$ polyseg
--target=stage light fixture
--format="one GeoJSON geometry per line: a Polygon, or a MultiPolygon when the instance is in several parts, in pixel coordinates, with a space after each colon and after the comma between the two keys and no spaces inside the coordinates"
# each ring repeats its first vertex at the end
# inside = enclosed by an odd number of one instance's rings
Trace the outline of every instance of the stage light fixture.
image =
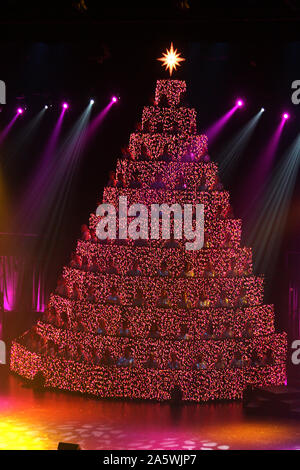
{"type": "Polygon", "coordinates": [[[23,108],[18,108],[17,111],[18,114],[23,114],[24,110],[23,108]]]}
{"type": "Polygon", "coordinates": [[[262,114],[265,110],[265,108],[262,107],[260,111],[262,114]]]}
{"type": "Polygon", "coordinates": [[[115,96],[112,97],[112,102],[114,102],[114,103],[118,101],[118,98],[115,96]]]}
{"type": "Polygon", "coordinates": [[[72,451],[77,450],[81,450],[80,445],[78,444],[73,443],[59,442],[57,450],[70,450],[72,451]]]}
{"type": "Polygon", "coordinates": [[[95,100],[94,99],[90,99],[90,103],[92,106],[95,102],[95,100]]]}
{"type": "Polygon", "coordinates": [[[289,119],[290,116],[289,115],[286,111],[285,113],[283,113],[282,117],[284,117],[282,118],[286,120],[289,119]]]}
{"type": "Polygon", "coordinates": [[[238,99],[236,102],[236,104],[238,107],[242,107],[244,105],[244,101],[242,99],[238,99]]]}
{"type": "Polygon", "coordinates": [[[46,105],[45,104],[44,109],[48,109],[48,105],[46,105]]]}
{"type": "Polygon", "coordinates": [[[62,106],[63,106],[64,109],[67,109],[69,106],[69,104],[65,102],[64,102],[62,106]]]}

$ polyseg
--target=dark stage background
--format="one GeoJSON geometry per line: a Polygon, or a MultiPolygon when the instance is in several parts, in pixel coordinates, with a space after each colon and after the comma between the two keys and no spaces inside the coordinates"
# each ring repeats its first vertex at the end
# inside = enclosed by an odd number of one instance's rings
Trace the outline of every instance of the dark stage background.
{"type": "MultiPolygon", "coordinates": [[[[80,224],[87,223],[90,212],[95,210],[110,170],[114,170],[122,146],[127,145],[129,137],[141,115],[143,106],[149,103],[154,92],[156,79],[168,77],[156,60],[170,43],[170,39],[128,41],[124,38],[89,40],[81,37],[76,41],[59,41],[30,42],[24,41],[0,42],[1,78],[7,85],[7,104],[3,106],[0,115],[1,128],[7,125],[17,106],[26,106],[27,110],[2,145],[0,153],[1,178],[5,186],[5,196],[2,201],[7,209],[0,221],[0,232],[7,233],[14,226],[14,233],[18,233],[15,215],[37,165],[46,141],[56,122],[62,101],[67,100],[71,105],[65,116],[61,136],[61,141],[92,97],[96,100],[93,116],[102,110],[114,94],[120,95],[120,101],[110,111],[95,137],[84,151],[65,206],[62,210],[62,217],[55,227],[55,233],[46,227],[42,233],[33,233],[35,241],[31,249],[38,272],[47,263],[47,272],[43,274],[45,281],[45,297],[52,290],[63,265],[67,263],[80,233],[80,224]],[[18,147],[18,138],[24,126],[44,105],[50,103],[54,106],[45,115],[36,135],[18,147]],[[45,242],[51,239],[51,250],[45,242]]],[[[210,156],[215,160],[228,142],[263,105],[266,110],[248,145],[240,156],[226,183],[230,192],[236,216],[247,214],[247,198],[241,198],[240,193],[257,157],[276,128],[282,112],[287,109],[291,116],[282,134],[274,163],[278,162],[299,131],[300,108],[291,104],[291,82],[300,78],[300,43],[256,39],[250,41],[220,42],[174,40],[174,44],[187,60],[173,78],[186,79],[188,86],[188,103],[198,111],[198,131],[203,132],[230,108],[239,95],[247,101],[245,108],[235,114],[219,137],[209,147],[210,156]]],[[[288,252],[300,250],[300,224],[299,220],[300,188],[298,175],[282,240],[279,257],[274,270],[265,273],[268,281],[267,302],[275,302],[278,328],[288,328],[289,287],[290,277],[300,279],[300,266],[298,262],[293,272],[288,270],[286,258],[288,252]]],[[[15,315],[10,315],[10,321],[20,326],[22,316],[28,316],[29,307],[23,310],[21,301],[15,315]]],[[[11,251],[11,243],[7,242],[2,248],[2,256],[11,251]]],[[[18,255],[25,255],[27,248],[18,242],[18,255]]],[[[248,188],[249,196],[261,188],[255,187],[248,188]]],[[[29,222],[27,235],[31,233],[29,222]]]]}

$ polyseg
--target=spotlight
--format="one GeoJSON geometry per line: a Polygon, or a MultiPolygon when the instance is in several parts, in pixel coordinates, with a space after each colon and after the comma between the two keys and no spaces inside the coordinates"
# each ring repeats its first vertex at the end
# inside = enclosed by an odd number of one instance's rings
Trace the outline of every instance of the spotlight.
{"type": "Polygon", "coordinates": [[[112,100],[114,103],[118,101],[118,99],[115,95],[114,97],[113,95],[112,100]]]}
{"type": "Polygon", "coordinates": [[[236,104],[238,107],[242,107],[244,104],[243,100],[242,99],[238,99],[236,102],[236,104]]]}
{"type": "Polygon", "coordinates": [[[45,104],[44,109],[48,109],[48,105],[46,105],[45,104]]]}
{"type": "Polygon", "coordinates": [[[65,102],[64,102],[62,106],[63,106],[64,109],[67,109],[69,106],[69,104],[65,102]]]}
{"type": "Polygon", "coordinates": [[[285,112],[282,116],[284,120],[285,119],[286,120],[290,118],[288,117],[290,117],[288,113],[285,112]]]}
{"type": "Polygon", "coordinates": [[[92,106],[95,102],[94,99],[90,99],[90,103],[92,106]]]}
{"type": "Polygon", "coordinates": [[[18,108],[17,111],[18,114],[21,114],[25,111],[21,108],[18,108]]]}
{"type": "Polygon", "coordinates": [[[260,111],[262,114],[265,110],[265,108],[262,107],[260,111]]]}

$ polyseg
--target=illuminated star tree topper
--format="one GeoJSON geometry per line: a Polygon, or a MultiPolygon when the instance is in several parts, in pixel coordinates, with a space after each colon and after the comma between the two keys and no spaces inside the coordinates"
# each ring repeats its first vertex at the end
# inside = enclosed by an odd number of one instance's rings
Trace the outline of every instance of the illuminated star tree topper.
{"type": "Polygon", "coordinates": [[[167,48],[167,52],[163,53],[163,57],[156,59],[164,63],[161,65],[165,66],[165,70],[169,69],[170,77],[172,74],[174,68],[175,71],[177,66],[180,66],[180,62],[185,61],[185,59],[179,55],[181,54],[177,52],[177,49],[174,50],[172,42],[169,51],[167,48]]]}

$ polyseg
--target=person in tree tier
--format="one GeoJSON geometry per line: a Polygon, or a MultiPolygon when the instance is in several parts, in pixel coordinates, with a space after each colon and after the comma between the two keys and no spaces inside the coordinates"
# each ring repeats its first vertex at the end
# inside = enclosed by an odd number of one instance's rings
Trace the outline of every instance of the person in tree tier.
{"type": "Polygon", "coordinates": [[[205,339],[216,339],[216,336],[214,332],[214,328],[213,324],[211,320],[209,320],[208,324],[204,333],[203,334],[202,338],[205,339]]]}
{"type": "Polygon", "coordinates": [[[178,303],[178,308],[186,309],[190,309],[191,307],[191,303],[188,299],[187,294],[184,290],[181,294],[181,297],[179,302],[178,303]]]}
{"type": "Polygon", "coordinates": [[[162,289],[160,296],[158,300],[158,306],[162,308],[168,308],[172,305],[170,305],[170,301],[167,293],[165,289],[162,289]]]}
{"type": "Polygon", "coordinates": [[[158,270],[158,276],[163,277],[169,277],[169,271],[168,269],[166,260],[162,260],[160,266],[160,268],[158,270]]]}
{"type": "Polygon", "coordinates": [[[211,304],[211,303],[208,297],[205,292],[201,292],[198,300],[196,304],[196,308],[209,308],[211,304]]]}
{"type": "Polygon", "coordinates": [[[172,352],[170,356],[170,360],[167,365],[168,369],[174,370],[178,370],[180,368],[180,364],[177,358],[177,356],[175,352],[172,352]]]}
{"type": "Polygon", "coordinates": [[[94,304],[96,302],[95,289],[93,286],[90,286],[88,289],[88,294],[86,299],[87,301],[92,303],[94,304]]]}
{"type": "Polygon", "coordinates": [[[245,338],[252,338],[254,334],[253,327],[250,321],[247,321],[242,332],[242,336],[245,338]]]}
{"type": "Polygon", "coordinates": [[[168,144],[165,144],[163,150],[161,157],[161,160],[167,163],[170,163],[168,162],[172,161],[172,156],[169,150],[169,148],[168,144]]]}
{"type": "Polygon", "coordinates": [[[221,338],[224,339],[232,339],[234,336],[234,332],[229,322],[226,322],[224,326],[223,333],[222,331],[221,338]]]}
{"type": "Polygon", "coordinates": [[[183,174],[180,174],[177,179],[176,181],[175,190],[178,191],[183,191],[187,189],[187,185],[184,178],[183,174]]]}
{"type": "Polygon", "coordinates": [[[118,275],[119,273],[119,271],[114,262],[113,258],[111,257],[108,258],[107,266],[105,270],[105,273],[111,275],[118,275]]]}
{"type": "Polygon", "coordinates": [[[186,324],[181,324],[180,329],[179,335],[178,335],[177,339],[183,341],[190,341],[192,339],[192,335],[190,334],[189,333],[188,325],[186,324]]]}
{"type": "Polygon", "coordinates": [[[163,176],[162,173],[158,172],[155,177],[154,181],[151,183],[150,188],[150,189],[159,190],[165,190],[166,188],[166,186],[163,180],[163,176]]]}
{"type": "Polygon", "coordinates": [[[109,367],[115,365],[115,361],[111,354],[111,352],[109,348],[106,348],[101,358],[100,359],[100,365],[105,367],[109,367]]]}
{"type": "Polygon", "coordinates": [[[78,283],[76,281],[73,285],[72,289],[71,300],[72,300],[76,301],[81,300],[81,294],[78,283]]]}
{"type": "Polygon", "coordinates": [[[107,298],[107,303],[111,305],[120,305],[120,298],[118,294],[118,291],[116,285],[114,285],[111,287],[111,291],[107,298]]]}
{"type": "Polygon", "coordinates": [[[238,351],[237,350],[234,354],[234,356],[230,364],[230,366],[231,368],[240,369],[244,366],[244,362],[241,353],[238,351]]]}
{"type": "Polygon", "coordinates": [[[152,323],[150,327],[149,334],[149,338],[154,339],[159,339],[161,335],[157,324],[156,323],[152,323]]]}
{"type": "Polygon", "coordinates": [[[180,248],[180,244],[179,241],[174,238],[174,234],[171,233],[170,238],[171,239],[166,240],[163,244],[163,248],[169,249],[176,248],[180,248]]]}
{"type": "Polygon", "coordinates": [[[216,304],[216,307],[228,307],[229,305],[229,300],[227,295],[225,291],[223,290],[221,290],[218,296],[216,304]]]}
{"type": "Polygon", "coordinates": [[[96,330],[96,334],[99,335],[103,336],[107,335],[106,325],[104,319],[100,319],[98,323],[98,326],[96,330]]]}
{"type": "Polygon", "coordinates": [[[107,188],[108,187],[116,188],[117,186],[117,181],[116,176],[114,171],[110,171],[109,174],[109,179],[107,184],[107,188]]]}
{"type": "Polygon", "coordinates": [[[128,276],[141,276],[142,274],[141,270],[139,266],[139,262],[136,260],[135,260],[132,265],[132,267],[127,273],[128,276]]]}
{"type": "Polygon", "coordinates": [[[217,360],[215,364],[215,369],[218,370],[223,370],[226,366],[225,362],[224,362],[222,354],[220,354],[217,356],[217,360]]]}
{"type": "Polygon", "coordinates": [[[140,180],[139,173],[136,171],[135,171],[132,176],[132,178],[130,182],[129,188],[132,189],[141,189],[142,185],[141,181],[140,180]]]}
{"type": "Polygon", "coordinates": [[[259,367],[261,364],[261,360],[256,350],[254,349],[252,352],[250,359],[250,366],[253,367],[259,367]]]}
{"type": "Polygon", "coordinates": [[[195,366],[195,370],[201,371],[202,370],[206,370],[208,367],[207,362],[203,359],[203,355],[201,354],[199,354],[196,361],[195,366]]]}
{"type": "Polygon", "coordinates": [[[145,304],[145,300],[142,289],[138,287],[136,290],[136,292],[133,301],[133,305],[136,306],[143,306],[145,304]]]}
{"type": "Polygon", "coordinates": [[[237,268],[236,267],[236,259],[232,257],[230,260],[229,264],[229,268],[226,273],[226,276],[229,277],[235,277],[239,276],[239,272],[237,268]]]}
{"type": "Polygon", "coordinates": [[[203,192],[207,192],[209,189],[209,188],[207,184],[205,175],[202,175],[200,179],[199,186],[197,187],[197,191],[203,192]]]}
{"type": "Polygon", "coordinates": [[[84,223],[81,227],[81,239],[84,241],[89,241],[91,240],[91,236],[90,231],[87,225],[85,224],[84,223]]]}
{"type": "Polygon", "coordinates": [[[191,262],[189,261],[185,261],[183,270],[181,274],[182,277],[187,278],[193,278],[195,275],[193,266],[191,262]]]}
{"type": "Polygon", "coordinates": [[[99,366],[101,361],[95,348],[92,348],[91,355],[91,361],[95,366],[99,366]]]}
{"type": "Polygon", "coordinates": [[[236,306],[239,307],[246,307],[248,304],[248,302],[246,290],[243,286],[241,287],[236,300],[236,306]]]}
{"type": "Polygon", "coordinates": [[[120,328],[119,327],[118,335],[121,337],[127,337],[127,338],[131,336],[130,333],[129,328],[129,324],[128,320],[124,319],[120,328]]]}
{"type": "Polygon", "coordinates": [[[203,274],[205,278],[214,278],[216,275],[215,269],[214,268],[211,262],[212,261],[207,261],[206,265],[205,265],[203,274]]]}
{"type": "Polygon", "coordinates": [[[264,354],[262,360],[262,365],[265,366],[270,366],[274,365],[275,361],[274,362],[274,357],[273,352],[271,348],[268,348],[264,354]]]}
{"type": "Polygon", "coordinates": [[[150,353],[148,359],[145,363],[145,365],[144,365],[146,369],[158,369],[158,364],[153,353],[150,353]]]}
{"type": "Polygon", "coordinates": [[[82,264],[81,269],[84,271],[89,271],[90,264],[88,260],[88,257],[87,256],[83,256],[82,260],[82,264]]]}
{"type": "Polygon", "coordinates": [[[71,259],[69,265],[69,266],[74,269],[81,269],[82,264],[81,262],[81,258],[78,254],[74,253],[71,255],[71,259]]]}

